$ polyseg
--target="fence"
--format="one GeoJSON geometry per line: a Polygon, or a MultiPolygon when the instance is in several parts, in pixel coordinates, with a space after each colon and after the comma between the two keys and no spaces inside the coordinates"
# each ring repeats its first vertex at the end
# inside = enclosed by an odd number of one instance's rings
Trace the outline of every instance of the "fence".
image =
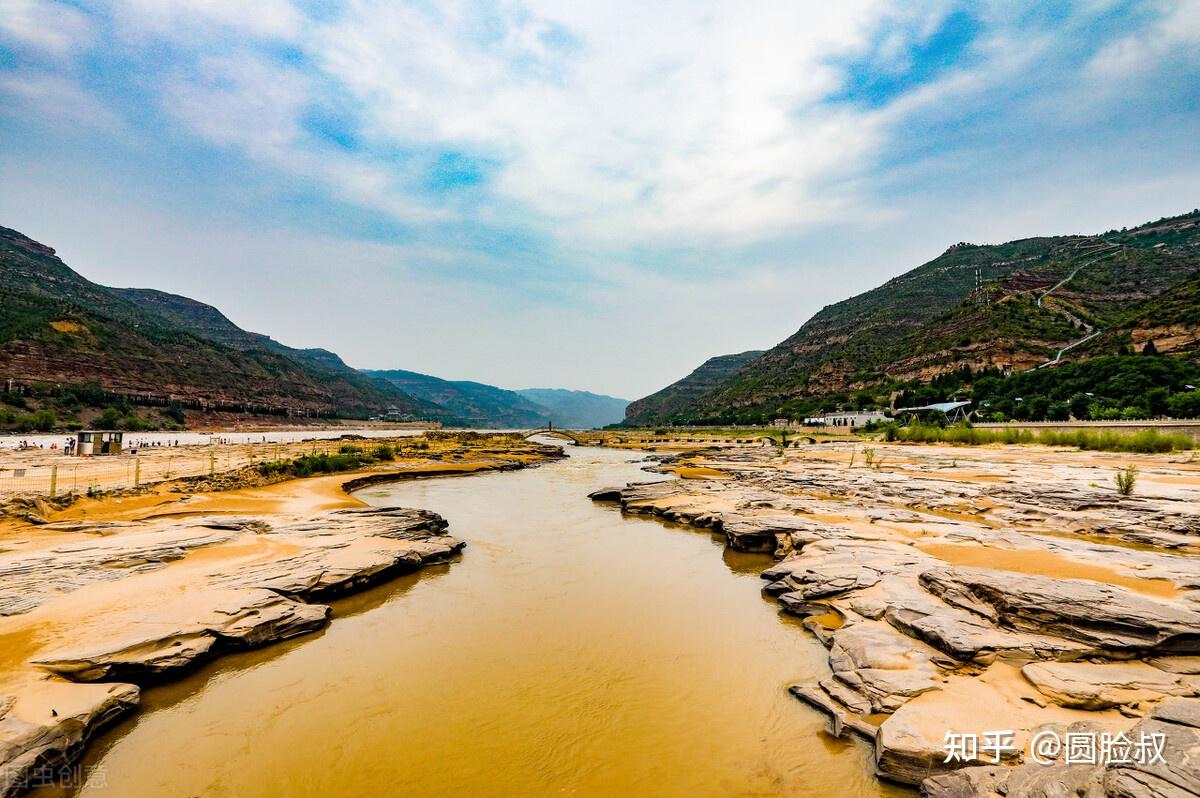
{"type": "Polygon", "coordinates": [[[260,463],[294,458],[307,454],[336,454],[344,450],[368,452],[383,444],[397,448],[415,443],[412,438],[360,441],[330,440],[290,443],[272,443],[143,448],[136,453],[85,458],[64,455],[56,450],[30,450],[0,453],[0,500],[21,496],[54,498],[69,494],[78,495],[132,488],[180,478],[222,474],[260,463]]]}

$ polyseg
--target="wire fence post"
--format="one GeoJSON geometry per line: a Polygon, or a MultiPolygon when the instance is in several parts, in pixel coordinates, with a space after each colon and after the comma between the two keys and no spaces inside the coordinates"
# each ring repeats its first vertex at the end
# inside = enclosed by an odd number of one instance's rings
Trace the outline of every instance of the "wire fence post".
{"type": "Polygon", "coordinates": [[[56,497],[57,487],[57,479],[58,465],[52,465],[50,472],[50,482],[49,495],[50,499],[54,499],[56,497]]]}
{"type": "Polygon", "coordinates": [[[216,455],[210,452],[209,458],[210,460],[210,467],[209,472],[210,476],[214,476],[216,469],[216,455]]]}
{"type": "Polygon", "coordinates": [[[141,463],[140,460],[135,458],[134,467],[134,486],[139,487],[141,483],[140,476],[140,467],[141,463]]]}

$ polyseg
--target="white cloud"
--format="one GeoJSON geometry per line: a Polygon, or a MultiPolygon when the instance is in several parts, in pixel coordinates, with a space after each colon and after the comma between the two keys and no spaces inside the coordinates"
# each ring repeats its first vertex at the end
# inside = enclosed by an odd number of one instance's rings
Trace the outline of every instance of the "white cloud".
{"type": "Polygon", "coordinates": [[[234,31],[257,37],[292,38],[303,28],[304,16],[287,0],[146,0],[110,0],[112,13],[120,28],[129,36],[155,35],[178,39],[193,37],[207,29],[234,31]]]}
{"type": "Polygon", "coordinates": [[[23,47],[48,55],[61,58],[79,50],[90,37],[90,27],[85,16],[77,10],[69,6],[48,0],[0,0],[0,40],[7,39],[23,47]]]}
{"type": "Polygon", "coordinates": [[[1105,79],[1121,78],[1151,71],[1163,57],[1176,53],[1195,58],[1200,44],[1200,0],[1174,0],[1156,3],[1159,14],[1154,23],[1143,29],[1116,40],[1097,53],[1091,61],[1089,69],[1093,76],[1105,79]]]}
{"type": "Polygon", "coordinates": [[[310,40],[319,64],[365,106],[370,135],[395,142],[465,149],[495,156],[503,165],[496,187],[499,194],[575,234],[601,240],[619,234],[624,241],[671,236],[740,238],[828,217],[848,200],[837,188],[838,179],[858,172],[878,144],[880,133],[868,115],[819,107],[822,99],[838,87],[839,75],[828,60],[864,49],[884,7],[880,2],[844,3],[825,7],[775,6],[760,9],[721,2],[700,9],[688,2],[612,4],[531,2],[522,13],[502,11],[503,36],[482,41],[477,19],[461,4],[442,5],[437,15],[388,3],[360,2],[336,25],[316,31],[310,40]],[[546,39],[565,29],[579,43],[557,52],[546,39]]]}

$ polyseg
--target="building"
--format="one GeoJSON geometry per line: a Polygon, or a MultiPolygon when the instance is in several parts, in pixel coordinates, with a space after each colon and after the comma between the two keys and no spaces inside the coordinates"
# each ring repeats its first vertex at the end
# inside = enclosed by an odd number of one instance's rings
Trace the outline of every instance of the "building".
{"type": "Polygon", "coordinates": [[[123,432],[117,431],[83,430],[78,433],[77,440],[76,455],[83,457],[106,455],[114,455],[122,453],[123,432]]]}
{"type": "Polygon", "coordinates": [[[838,411],[826,413],[821,420],[825,426],[854,428],[863,426],[869,423],[887,421],[888,417],[882,412],[878,411],[856,410],[858,411],[838,411]]]}

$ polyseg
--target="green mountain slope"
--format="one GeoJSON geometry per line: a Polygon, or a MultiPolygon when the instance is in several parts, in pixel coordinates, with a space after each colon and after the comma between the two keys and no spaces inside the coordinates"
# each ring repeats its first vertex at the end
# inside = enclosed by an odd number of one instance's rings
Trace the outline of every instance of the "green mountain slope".
{"type": "Polygon", "coordinates": [[[298,349],[284,345],[265,335],[244,330],[232,322],[217,308],[187,297],[151,289],[108,289],[145,311],[162,319],[171,326],[227,347],[244,351],[261,351],[279,354],[298,364],[326,386],[341,409],[353,408],[356,415],[378,413],[394,407],[409,415],[449,420],[452,416],[446,409],[408,394],[385,380],[374,379],[345,364],[335,353],[322,349],[298,349]]]}
{"type": "MultiPolygon", "coordinates": [[[[763,421],[777,414],[795,415],[897,382],[926,381],[964,368],[1020,371],[1048,361],[1060,350],[1093,332],[1123,326],[1132,311],[1156,314],[1157,303],[1170,297],[1172,288],[1200,270],[1200,211],[1098,236],[1067,236],[1025,239],[998,245],[956,244],[939,257],[872,290],[822,309],[793,335],[708,391],[666,414],[640,415],[641,400],[630,406],[636,423],[707,421],[763,421]]],[[[1071,358],[1114,352],[1114,338],[1098,336],[1093,344],[1073,350],[1071,358]]],[[[1178,298],[1182,308],[1190,295],[1178,298]]]]}
{"type": "Polygon", "coordinates": [[[756,361],[765,354],[761,349],[714,357],[706,361],[687,376],[653,394],[630,403],[626,409],[625,423],[632,426],[649,426],[684,419],[701,401],[705,396],[729,381],[749,364],[756,361]]]}
{"type": "Polygon", "coordinates": [[[365,416],[393,405],[416,418],[429,407],[403,395],[358,386],[269,349],[233,347],[194,333],[162,313],[145,308],[122,293],[95,284],[73,271],[56,256],[54,250],[11,229],[0,227],[0,376],[22,383],[76,384],[93,381],[110,393],[170,396],[193,404],[261,412],[319,415],[365,416]]]}
{"type": "Polygon", "coordinates": [[[584,429],[605,427],[622,421],[630,401],[584,391],[547,388],[534,388],[515,391],[523,397],[546,409],[555,426],[584,429]]]}
{"type": "Polygon", "coordinates": [[[363,374],[386,381],[407,393],[445,408],[461,423],[471,426],[490,428],[535,428],[544,426],[549,422],[551,413],[548,409],[527,399],[516,392],[472,381],[451,381],[406,370],[363,370],[363,374]]]}

